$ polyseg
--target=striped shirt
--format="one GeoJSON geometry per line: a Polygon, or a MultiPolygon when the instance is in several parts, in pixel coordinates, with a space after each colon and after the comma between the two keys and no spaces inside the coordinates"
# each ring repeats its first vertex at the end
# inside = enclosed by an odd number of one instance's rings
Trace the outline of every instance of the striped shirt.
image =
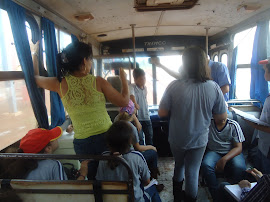
{"type": "Polygon", "coordinates": [[[27,175],[26,180],[68,180],[68,179],[62,165],[59,161],[55,160],[42,160],[38,161],[38,166],[37,168],[33,170],[27,175]]]}
{"type": "Polygon", "coordinates": [[[242,131],[240,126],[236,121],[229,119],[227,119],[227,121],[223,129],[222,130],[218,130],[215,123],[213,119],[212,118],[211,123],[211,124],[209,128],[209,136],[207,148],[212,151],[214,151],[221,154],[226,154],[234,147],[233,143],[237,143],[244,142],[245,138],[242,131]]]}

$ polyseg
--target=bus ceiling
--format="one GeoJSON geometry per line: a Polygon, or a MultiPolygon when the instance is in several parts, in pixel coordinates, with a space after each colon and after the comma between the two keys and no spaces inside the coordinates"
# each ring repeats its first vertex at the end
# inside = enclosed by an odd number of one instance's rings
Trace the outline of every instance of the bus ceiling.
{"type": "Polygon", "coordinates": [[[266,18],[270,18],[270,0],[250,1],[236,0],[232,1],[224,0],[134,0],[99,0],[91,1],[87,0],[73,1],[57,0],[59,1],[37,0],[13,0],[28,9],[52,20],[59,26],[63,26],[63,20],[79,30],[75,34],[80,37],[79,31],[83,37],[87,36],[88,41],[92,39],[98,42],[110,41],[128,38],[131,38],[131,24],[136,24],[135,31],[137,37],[153,36],[151,37],[174,35],[199,36],[206,36],[205,28],[208,27],[209,40],[214,36],[221,33],[226,34],[234,34],[235,30],[242,26],[246,27],[259,21],[266,18]],[[186,5],[188,9],[183,10],[173,10],[186,5]],[[54,19],[61,18],[56,23],[54,19]],[[138,12],[141,8],[144,12],[138,12]],[[148,12],[149,9],[156,10],[148,12]]]}

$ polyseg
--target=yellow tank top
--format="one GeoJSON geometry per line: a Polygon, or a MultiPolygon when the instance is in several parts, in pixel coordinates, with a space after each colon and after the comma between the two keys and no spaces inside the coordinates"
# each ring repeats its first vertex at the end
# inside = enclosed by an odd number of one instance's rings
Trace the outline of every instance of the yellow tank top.
{"type": "MultiPolygon", "coordinates": [[[[96,90],[96,78],[89,74],[87,76],[81,77],[76,77],[69,75],[65,77],[68,86],[68,90],[62,98],[62,102],[72,121],[73,126],[75,134],[74,138],[79,139],[84,139],[91,136],[100,134],[106,132],[112,124],[111,120],[106,110],[106,101],[103,93],[96,90]]],[[[61,84],[60,85],[61,94],[62,93],[61,84]]]]}

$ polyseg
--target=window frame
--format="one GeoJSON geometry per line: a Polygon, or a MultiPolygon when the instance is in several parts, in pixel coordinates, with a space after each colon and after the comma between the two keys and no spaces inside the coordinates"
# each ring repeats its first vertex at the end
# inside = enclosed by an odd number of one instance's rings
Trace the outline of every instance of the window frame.
{"type": "MultiPolygon", "coordinates": [[[[36,42],[38,39],[37,35],[38,37],[40,34],[40,32],[38,24],[36,20],[33,15],[29,12],[26,12],[26,23],[27,21],[29,25],[31,30],[32,37],[32,41],[35,40],[34,42],[36,42]]],[[[22,70],[20,71],[0,71],[0,81],[5,81],[20,80],[24,80],[24,74],[22,70]]],[[[6,10],[4,9],[3,9],[0,7],[2,10],[6,10]]]]}

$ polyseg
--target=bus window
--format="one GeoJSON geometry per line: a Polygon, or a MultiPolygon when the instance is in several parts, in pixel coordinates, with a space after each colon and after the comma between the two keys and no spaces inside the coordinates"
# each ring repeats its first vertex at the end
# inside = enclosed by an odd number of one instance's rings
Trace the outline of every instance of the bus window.
{"type": "MultiPolygon", "coordinates": [[[[30,100],[27,89],[25,83],[23,79],[19,80],[8,80],[0,82],[0,114],[1,118],[0,139],[0,150],[13,143],[17,141],[27,133],[27,131],[36,127],[36,120],[32,108],[30,100]]],[[[0,9],[0,31],[1,35],[0,46],[0,71],[22,71],[19,63],[15,46],[8,16],[6,11],[0,9]]],[[[28,38],[32,39],[31,38],[31,31],[28,23],[26,23],[26,29],[28,34],[28,38]]]]}
{"type": "Polygon", "coordinates": [[[227,59],[228,61],[228,57],[227,53],[223,53],[221,56],[221,62],[227,66],[228,66],[227,59]]]}
{"type": "MultiPolygon", "coordinates": [[[[175,78],[171,76],[162,69],[157,67],[157,104],[159,104],[162,97],[167,87],[175,78]]],[[[179,72],[179,70],[182,64],[182,55],[173,55],[169,56],[159,56],[160,62],[165,66],[169,68],[175,72],[179,72]]]]}
{"type": "Polygon", "coordinates": [[[253,28],[245,30],[236,34],[234,37],[234,47],[238,46],[237,65],[238,65],[236,73],[236,98],[239,99],[250,99],[250,87],[251,77],[250,66],[252,54],[253,44],[256,28],[257,27],[253,27],[253,28]]]}
{"type": "Polygon", "coordinates": [[[213,61],[218,62],[218,55],[217,54],[213,57],[213,61]]]}
{"type": "Polygon", "coordinates": [[[71,37],[71,35],[61,30],[59,31],[60,33],[60,51],[61,51],[68,45],[72,42],[71,37]]]}

